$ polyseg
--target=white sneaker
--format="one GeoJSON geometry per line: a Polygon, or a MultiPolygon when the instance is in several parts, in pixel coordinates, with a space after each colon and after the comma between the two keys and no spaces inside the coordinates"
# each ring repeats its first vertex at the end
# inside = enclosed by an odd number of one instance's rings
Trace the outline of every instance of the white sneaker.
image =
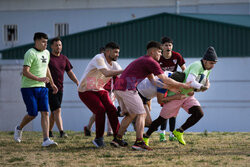
{"type": "Polygon", "coordinates": [[[57,146],[58,144],[52,140],[50,139],[48,139],[42,143],[43,148],[44,147],[57,146]]]}
{"type": "Polygon", "coordinates": [[[17,127],[17,125],[14,130],[14,140],[19,143],[21,142],[22,134],[22,130],[18,130],[17,127]]]}

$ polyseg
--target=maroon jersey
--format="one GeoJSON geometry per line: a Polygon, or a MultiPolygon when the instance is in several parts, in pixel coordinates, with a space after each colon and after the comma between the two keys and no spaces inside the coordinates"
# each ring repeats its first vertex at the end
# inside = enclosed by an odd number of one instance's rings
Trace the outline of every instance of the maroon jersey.
{"type": "MultiPolygon", "coordinates": [[[[71,70],[73,68],[67,57],[61,54],[60,56],[54,56],[51,52],[50,57],[49,68],[55,85],[57,86],[58,90],[59,91],[63,92],[63,86],[64,74],[65,70],[67,72],[71,70]]],[[[50,89],[52,89],[48,83],[47,86],[50,89]]]]}
{"type": "Polygon", "coordinates": [[[158,62],[154,60],[151,56],[146,55],[137,59],[130,63],[122,73],[119,79],[117,79],[114,88],[116,90],[121,90],[125,91],[126,89],[129,90],[136,90],[136,88],[137,84],[138,84],[150,74],[152,73],[155,75],[163,74],[164,73],[161,68],[158,62]]]}
{"type": "Polygon", "coordinates": [[[172,55],[170,59],[167,59],[162,56],[161,57],[159,61],[159,63],[163,71],[168,71],[175,72],[177,69],[178,64],[181,67],[184,63],[185,65],[185,60],[183,58],[180,54],[180,53],[172,51],[172,55]]]}

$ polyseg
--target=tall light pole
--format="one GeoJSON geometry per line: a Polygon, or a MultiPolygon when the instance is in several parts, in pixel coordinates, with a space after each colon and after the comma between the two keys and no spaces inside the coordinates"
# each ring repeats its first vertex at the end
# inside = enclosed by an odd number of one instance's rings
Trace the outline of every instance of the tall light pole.
{"type": "Polygon", "coordinates": [[[176,14],[179,14],[180,12],[179,4],[180,6],[180,0],[176,0],[176,14]]]}

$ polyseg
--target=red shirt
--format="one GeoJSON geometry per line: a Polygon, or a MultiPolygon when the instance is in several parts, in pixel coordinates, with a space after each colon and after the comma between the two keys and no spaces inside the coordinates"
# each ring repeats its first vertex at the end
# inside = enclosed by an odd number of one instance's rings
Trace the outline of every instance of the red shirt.
{"type": "Polygon", "coordinates": [[[117,79],[115,84],[114,87],[115,90],[136,90],[136,86],[144,79],[150,74],[152,73],[155,75],[163,74],[164,73],[161,68],[158,62],[154,60],[151,56],[145,55],[135,60],[128,65],[121,75],[120,78],[117,79]]]}
{"type": "MultiPolygon", "coordinates": [[[[69,61],[67,57],[61,54],[60,56],[55,56],[51,53],[49,65],[49,67],[51,74],[52,77],[55,85],[57,86],[58,90],[62,92],[63,90],[63,86],[64,74],[65,70],[66,72],[70,71],[73,67],[69,61]]],[[[48,83],[47,86],[50,89],[52,89],[48,83]]]]}
{"type": "Polygon", "coordinates": [[[170,59],[167,59],[162,56],[161,57],[159,61],[159,63],[163,71],[168,71],[175,72],[177,69],[178,64],[181,67],[184,63],[185,65],[185,60],[183,58],[180,54],[180,53],[172,51],[172,55],[170,59]]]}

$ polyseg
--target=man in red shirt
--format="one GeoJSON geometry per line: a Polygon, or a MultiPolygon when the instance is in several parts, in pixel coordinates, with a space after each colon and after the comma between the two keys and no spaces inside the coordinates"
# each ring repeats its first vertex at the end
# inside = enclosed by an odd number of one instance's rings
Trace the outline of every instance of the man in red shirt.
{"type": "Polygon", "coordinates": [[[123,112],[127,112],[128,113],[124,118],[121,123],[117,136],[116,135],[111,143],[114,147],[124,146],[122,147],[129,145],[121,139],[125,131],[134,118],[136,117],[136,139],[135,144],[131,147],[136,150],[151,150],[151,148],[145,145],[143,139],[143,135],[146,115],[147,115],[143,105],[143,103],[137,91],[136,92],[136,87],[144,78],[148,77],[150,81],[156,84],[157,81],[154,79],[154,75],[161,79],[165,84],[166,88],[172,90],[176,92],[180,87],[186,88],[190,88],[190,83],[185,84],[177,82],[165,76],[158,62],[162,53],[161,44],[154,41],[150,41],[147,46],[147,54],[137,59],[130,63],[122,73],[120,77],[116,82],[114,88],[114,92],[116,97],[123,112]]]}
{"type": "MultiPolygon", "coordinates": [[[[173,40],[168,37],[162,37],[161,41],[163,52],[163,54],[158,62],[159,62],[161,67],[163,71],[169,71],[173,72],[177,71],[177,67],[179,66],[183,72],[186,68],[185,63],[185,61],[181,55],[181,54],[172,50],[173,48],[173,40]]],[[[175,128],[176,119],[177,118],[173,117],[169,119],[169,127],[170,131],[169,140],[172,141],[176,140],[172,132],[173,132],[175,128]]],[[[167,125],[167,119],[161,126],[160,140],[161,142],[166,141],[165,132],[167,125]]]]}
{"type": "Polygon", "coordinates": [[[50,72],[51,70],[51,75],[54,81],[54,82],[58,89],[58,92],[55,94],[52,93],[53,91],[50,85],[48,83],[47,87],[49,88],[49,104],[51,112],[50,116],[49,133],[49,137],[53,137],[52,128],[53,130],[54,123],[55,121],[57,126],[60,133],[60,137],[67,137],[67,135],[63,130],[63,123],[61,115],[61,106],[63,95],[63,88],[64,72],[66,71],[67,74],[72,81],[78,86],[79,83],[75,75],[72,70],[73,67],[67,57],[62,54],[61,55],[62,47],[62,43],[59,37],[52,39],[51,44],[51,50],[52,48],[51,56],[49,64],[50,72]]]}

